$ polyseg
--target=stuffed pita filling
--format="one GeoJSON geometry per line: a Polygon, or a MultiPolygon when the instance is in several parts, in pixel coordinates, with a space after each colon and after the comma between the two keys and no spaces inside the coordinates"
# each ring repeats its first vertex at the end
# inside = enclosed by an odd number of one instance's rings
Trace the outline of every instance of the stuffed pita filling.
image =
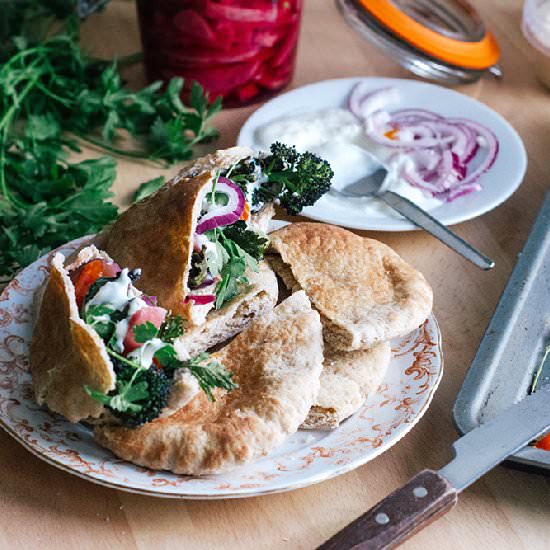
{"type": "Polygon", "coordinates": [[[204,188],[201,193],[201,209],[195,227],[190,269],[187,282],[188,290],[184,301],[194,306],[188,310],[192,324],[202,324],[211,308],[220,309],[224,304],[242,293],[248,282],[247,271],[258,272],[258,263],[262,260],[269,242],[258,221],[265,209],[275,202],[283,206],[291,214],[298,214],[304,206],[312,204],[328,190],[333,173],[327,162],[309,153],[300,154],[293,148],[275,142],[269,153],[247,156],[216,172],[211,185],[204,188]]]}
{"type": "MultiPolygon", "coordinates": [[[[220,362],[203,353],[187,361],[179,361],[174,346],[174,340],[184,333],[184,321],[181,316],[172,313],[158,305],[155,297],[145,295],[134,286],[141,273],[139,269],[122,269],[105,255],[96,256],[72,269],[66,269],[67,293],[74,293],[75,310],[85,329],[96,334],[95,344],[108,357],[107,366],[114,378],[107,391],[103,387],[81,381],[83,389],[90,398],[104,407],[103,421],[111,421],[130,427],[135,427],[152,420],[181,406],[201,390],[212,400],[212,388],[222,388],[229,392],[236,387],[231,375],[220,362]]],[[[49,337],[55,340],[57,333],[50,322],[49,337]]],[[[52,370],[56,368],[56,358],[53,354],[49,359],[52,370]]],[[[42,321],[41,332],[47,334],[48,328],[42,321]]],[[[46,295],[46,306],[55,297],[46,295]]]]}

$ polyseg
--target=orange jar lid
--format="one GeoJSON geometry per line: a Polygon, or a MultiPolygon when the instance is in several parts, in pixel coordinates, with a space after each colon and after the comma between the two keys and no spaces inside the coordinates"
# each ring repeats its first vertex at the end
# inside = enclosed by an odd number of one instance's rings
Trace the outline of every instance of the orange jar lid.
{"type": "MultiPolygon", "coordinates": [[[[476,70],[484,70],[496,64],[499,58],[499,47],[493,35],[489,32],[484,31],[482,36],[472,40],[462,40],[435,30],[421,23],[406,13],[390,0],[356,0],[359,4],[383,26],[409,44],[434,58],[459,67],[476,70]]],[[[462,0],[460,2],[462,8],[466,7],[474,13],[474,9],[462,0]]]]}

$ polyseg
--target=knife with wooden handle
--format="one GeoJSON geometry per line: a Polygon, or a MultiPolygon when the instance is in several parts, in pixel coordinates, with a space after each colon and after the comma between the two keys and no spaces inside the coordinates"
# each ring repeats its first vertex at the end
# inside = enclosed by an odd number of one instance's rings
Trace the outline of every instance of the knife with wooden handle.
{"type": "Polygon", "coordinates": [[[380,550],[394,548],[418,531],[447,512],[455,505],[459,493],[488,471],[550,428],[550,386],[547,386],[512,406],[493,419],[468,433],[453,444],[454,459],[439,471],[425,470],[419,473],[406,484],[395,491],[319,547],[319,550],[380,550]]]}

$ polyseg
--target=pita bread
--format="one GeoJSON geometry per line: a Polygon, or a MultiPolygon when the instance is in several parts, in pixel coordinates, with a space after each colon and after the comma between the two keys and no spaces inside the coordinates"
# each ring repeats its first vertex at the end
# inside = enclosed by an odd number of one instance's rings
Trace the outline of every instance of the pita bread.
{"type": "Polygon", "coordinates": [[[186,360],[214,346],[231,338],[245,328],[254,319],[264,314],[276,306],[278,295],[278,286],[276,277],[274,273],[266,262],[261,262],[259,273],[249,272],[248,276],[249,284],[241,294],[229,302],[220,309],[211,311],[205,323],[199,326],[191,326],[174,343],[178,356],[182,360],[186,360]]]}
{"type": "Polygon", "coordinates": [[[229,393],[217,392],[216,402],[209,402],[202,391],[171,416],[157,419],[136,429],[102,426],[94,430],[97,441],[123,459],[155,469],[171,470],[176,473],[199,475],[225,471],[264,455],[297,430],[306,417],[319,389],[319,380],[322,364],[322,329],[318,313],[311,308],[309,301],[302,291],[290,297],[270,312],[256,320],[227,346],[216,355],[228,369],[234,372],[239,388],[229,393]]]}
{"type": "Polygon", "coordinates": [[[111,259],[93,246],[88,246],[81,251],[70,265],[64,266],[64,256],[58,253],[53,256],[50,267],[50,274],[40,301],[30,349],[30,365],[36,401],[40,404],[46,404],[50,410],[61,414],[73,423],[83,419],[100,417],[104,411],[103,405],[89,397],[82,386],[87,385],[108,394],[115,386],[115,374],[103,342],[96,332],[81,319],[77,307],[74,288],[68,274],[72,270],[95,258],[111,259]]]}
{"type": "Polygon", "coordinates": [[[324,338],[328,347],[344,351],[367,349],[377,343],[405,335],[420,325],[429,315],[432,305],[432,291],[422,274],[405,262],[389,247],[375,240],[364,238],[338,227],[325,224],[309,223],[294,223],[270,234],[271,248],[280,258],[268,256],[272,266],[290,288],[304,290],[321,316],[324,328],[324,338]]]}
{"type": "MultiPolygon", "coordinates": [[[[217,171],[229,168],[232,164],[252,154],[249,148],[234,147],[226,150],[217,151],[193,162],[154,194],[135,204],[125,211],[109,229],[97,237],[95,243],[121,265],[142,268],[140,286],[145,294],[155,295],[164,307],[186,317],[191,324],[201,325],[213,305],[197,306],[190,302],[184,304],[184,298],[188,293],[187,283],[193,248],[193,238],[197,219],[200,213],[204,193],[210,189],[217,171]]],[[[265,231],[274,211],[270,205],[251,217],[251,226],[265,231]]]]}
{"type": "Polygon", "coordinates": [[[318,429],[322,430],[335,429],[344,420],[356,412],[361,406],[366,398],[375,391],[383,379],[391,359],[391,348],[388,342],[377,344],[370,349],[347,352],[332,352],[325,355],[323,370],[320,379],[320,390],[316,400],[301,428],[306,429],[318,429]]]}

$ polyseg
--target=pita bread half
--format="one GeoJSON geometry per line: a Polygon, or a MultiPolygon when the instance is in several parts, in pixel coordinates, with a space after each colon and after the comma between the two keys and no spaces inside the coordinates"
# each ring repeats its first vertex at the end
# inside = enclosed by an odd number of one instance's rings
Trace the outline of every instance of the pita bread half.
{"type": "Polygon", "coordinates": [[[210,402],[202,392],[171,416],[157,419],[136,429],[102,426],[94,431],[97,441],[123,459],[154,469],[170,470],[176,473],[199,475],[226,471],[266,454],[297,430],[306,417],[319,389],[319,378],[322,366],[322,328],[318,313],[311,308],[309,300],[302,291],[290,297],[270,312],[257,319],[216,355],[229,370],[233,371],[239,388],[229,393],[218,391],[215,402],[210,402]]]}
{"type": "Polygon", "coordinates": [[[190,326],[181,337],[177,338],[174,345],[180,360],[186,360],[214,346],[231,338],[244,329],[256,318],[264,314],[275,307],[278,297],[278,286],[276,276],[267,263],[263,260],[259,266],[259,273],[248,271],[247,276],[249,283],[243,292],[226,304],[219,310],[214,310],[209,313],[205,323],[199,326],[190,326]]]}
{"type": "Polygon", "coordinates": [[[335,429],[344,420],[356,412],[361,406],[366,398],[377,389],[384,377],[391,359],[391,348],[388,342],[377,344],[370,349],[347,352],[331,352],[325,355],[324,365],[320,380],[320,390],[316,400],[301,428],[305,429],[328,430],[335,429]]]}
{"type": "MultiPolygon", "coordinates": [[[[236,147],[218,151],[193,162],[154,194],[135,204],[125,211],[109,229],[97,236],[95,243],[100,249],[104,250],[120,265],[141,268],[140,287],[145,294],[157,296],[160,303],[169,310],[185,316],[192,324],[201,324],[212,306],[195,307],[192,302],[184,303],[184,298],[188,293],[187,283],[193,249],[193,240],[197,219],[201,212],[203,195],[211,188],[217,171],[226,169],[236,162],[253,154],[249,148],[236,147]],[[193,310],[197,310],[198,315],[193,315],[193,310]]],[[[250,226],[265,231],[274,212],[273,206],[269,205],[251,217],[250,226]]]]}
{"type": "Polygon", "coordinates": [[[322,317],[325,342],[329,348],[345,351],[367,349],[377,343],[403,336],[419,326],[428,316],[432,307],[432,291],[422,274],[409,265],[390,248],[379,241],[361,237],[341,228],[327,224],[309,223],[294,223],[270,234],[271,248],[281,259],[268,257],[272,266],[289,288],[304,290],[322,317]]]}
{"type": "Polygon", "coordinates": [[[119,265],[141,268],[140,287],[145,294],[155,295],[163,306],[179,314],[186,314],[186,309],[183,300],[186,293],[188,275],[193,247],[193,237],[196,220],[200,213],[203,193],[212,185],[212,173],[206,172],[193,179],[184,179],[177,177],[163,186],[158,192],[133,205],[120,216],[110,229],[96,237],[96,245],[107,252],[119,265]]]}
{"type": "Polygon", "coordinates": [[[92,245],[80,250],[74,262],[65,267],[63,254],[57,253],[53,256],[50,267],[50,275],[37,308],[37,315],[30,350],[30,365],[36,401],[40,404],[46,404],[50,410],[61,414],[73,423],[90,418],[98,418],[104,411],[104,406],[87,395],[83,386],[88,385],[107,394],[115,387],[115,374],[103,342],[96,332],[81,319],[77,307],[74,288],[68,274],[72,270],[95,258],[111,259],[92,245]]]}

